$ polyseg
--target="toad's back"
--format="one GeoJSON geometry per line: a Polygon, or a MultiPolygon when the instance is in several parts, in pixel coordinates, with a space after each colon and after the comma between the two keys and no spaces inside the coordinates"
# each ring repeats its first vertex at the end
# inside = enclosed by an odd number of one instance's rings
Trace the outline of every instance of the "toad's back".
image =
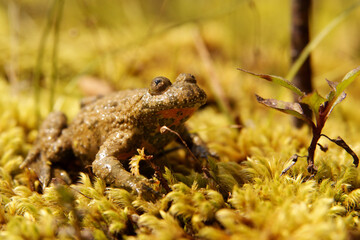
{"type": "Polygon", "coordinates": [[[136,116],[139,111],[141,111],[141,99],[147,89],[137,89],[135,90],[130,90],[122,91],[102,97],[85,105],[74,119],[67,130],[66,134],[72,139],[72,147],[75,154],[79,157],[84,158],[93,159],[99,149],[99,148],[113,131],[128,131],[132,129],[136,123],[136,116]]]}

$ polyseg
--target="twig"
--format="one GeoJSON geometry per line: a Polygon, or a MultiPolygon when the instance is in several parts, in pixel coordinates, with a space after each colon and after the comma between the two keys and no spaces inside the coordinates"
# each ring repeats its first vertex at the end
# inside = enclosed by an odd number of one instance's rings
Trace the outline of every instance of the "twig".
{"type": "Polygon", "coordinates": [[[294,166],[297,161],[299,157],[304,158],[308,157],[306,156],[300,156],[296,154],[295,154],[288,160],[291,160],[292,161],[290,165],[281,172],[280,176],[281,176],[287,172],[292,166],[294,166]]]}
{"type": "Polygon", "coordinates": [[[341,137],[337,137],[337,139],[332,139],[327,136],[328,135],[322,134],[320,135],[323,136],[332,142],[341,147],[348,153],[353,157],[353,164],[357,167],[358,167],[359,161],[359,159],[355,152],[351,149],[341,137]]]}
{"type": "Polygon", "coordinates": [[[319,143],[316,144],[319,146],[319,147],[321,151],[326,152],[327,152],[328,148],[327,146],[323,146],[319,143]]]}
{"type": "Polygon", "coordinates": [[[160,133],[162,134],[166,132],[167,131],[168,131],[176,135],[181,141],[192,157],[195,161],[198,161],[197,157],[196,157],[190,149],[187,144],[180,135],[180,134],[175,131],[171,129],[166,126],[162,126],[160,129],[160,133]]]}
{"type": "MultiPolygon", "coordinates": [[[[291,39],[291,60],[292,64],[295,64],[301,53],[306,46],[309,42],[309,16],[311,5],[312,0],[291,0],[292,4],[291,39]]],[[[298,70],[294,76],[293,82],[302,92],[309,93],[313,91],[312,83],[311,79],[312,75],[312,72],[310,60],[310,54],[299,67],[298,70]]],[[[305,104],[300,104],[303,109],[304,113],[307,117],[311,118],[312,113],[309,107],[305,104]]],[[[301,127],[304,123],[304,121],[294,117],[294,122],[296,127],[301,127]]],[[[297,100],[298,96],[294,95],[295,100],[297,100]]],[[[291,81],[293,79],[287,79],[291,81]]]]}
{"type": "MultiPolygon", "coordinates": [[[[199,161],[198,159],[193,153],[190,149],[187,144],[180,135],[180,134],[175,131],[171,129],[166,126],[162,126],[160,129],[160,131],[162,134],[168,131],[171,133],[176,135],[181,141],[190,154],[194,160],[198,162],[199,161]]],[[[220,189],[221,191],[225,193],[225,190],[211,174],[209,170],[207,158],[206,157],[206,161],[204,161],[204,166],[202,167],[202,171],[206,178],[208,179],[212,179],[217,185],[220,189]]]]}

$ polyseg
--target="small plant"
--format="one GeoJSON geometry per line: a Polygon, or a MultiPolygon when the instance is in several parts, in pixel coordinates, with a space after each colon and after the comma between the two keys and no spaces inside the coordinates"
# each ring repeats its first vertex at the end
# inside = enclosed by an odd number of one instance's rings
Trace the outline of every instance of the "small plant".
{"type": "MultiPolygon", "coordinates": [[[[317,169],[314,164],[314,156],[316,148],[319,144],[321,150],[326,149],[318,143],[319,139],[323,136],[346,150],[353,158],[353,164],[357,167],[359,163],[359,159],[352,149],[348,146],[342,138],[332,139],[322,133],[322,130],[328,118],[334,107],[346,97],[344,90],[360,75],[360,66],[346,74],[342,81],[338,83],[327,80],[331,90],[325,98],[319,95],[317,91],[307,94],[304,93],[289,81],[283,78],[276,76],[260,74],[256,74],[239,68],[239,70],[269,81],[289,89],[294,93],[299,96],[299,102],[286,102],[274,99],[265,99],[257,95],[256,96],[258,102],[263,104],[266,106],[280,111],[289,114],[302,120],[310,126],[312,130],[312,139],[309,147],[308,148],[308,155],[306,156],[308,164],[307,169],[310,174],[315,175],[317,171],[317,169]],[[307,106],[311,111],[313,117],[308,117],[303,110],[303,106],[307,106]]],[[[292,157],[292,164],[281,172],[281,174],[286,173],[296,162],[299,156],[295,153],[292,157]]]]}

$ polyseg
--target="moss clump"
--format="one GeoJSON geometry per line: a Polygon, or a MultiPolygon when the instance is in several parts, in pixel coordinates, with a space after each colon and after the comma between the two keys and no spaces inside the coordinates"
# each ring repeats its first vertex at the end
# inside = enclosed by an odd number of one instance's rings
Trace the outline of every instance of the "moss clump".
{"type": "MultiPolygon", "coordinates": [[[[226,158],[210,162],[209,166],[213,179],[208,179],[201,174],[190,169],[177,173],[167,169],[164,175],[172,191],[152,203],[124,189],[107,187],[101,179],[91,179],[88,175],[80,173],[78,182],[68,186],[53,184],[45,189],[42,194],[33,191],[29,182],[33,181],[29,172],[23,171],[18,168],[30,146],[27,142],[32,140],[36,132],[30,129],[35,127],[22,123],[17,113],[26,97],[14,99],[9,96],[0,104],[12,106],[2,120],[3,127],[1,137],[0,196],[2,207],[0,213],[0,221],[2,225],[1,237],[18,239],[63,238],[88,238],[105,239],[123,237],[141,239],[152,237],[159,239],[180,238],[197,238],[208,239],[231,238],[254,238],[303,239],[316,238],[345,239],[356,231],[358,226],[360,173],[358,169],[352,166],[352,158],[339,148],[331,148],[327,153],[317,152],[319,172],[311,181],[301,174],[306,173],[306,162],[301,161],[292,169],[289,176],[279,176],[293,151],[306,152],[306,143],[310,138],[306,128],[296,130],[289,125],[285,128],[279,127],[278,122],[272,121],[262,121],[258,118],[254,118],[257,127],[248,126],[228,140],[234,151],[246,152],[246,161],[240,159],[241,163],[227,162],[226,158]]],[[[207,122],[198,120],[204,115],[218,115],[211,109],[207,109],[194,118],[190,126],[194,129],[207,122]]],[[[203,135],[210,140],[218,133],[210,132],[203,135]]],[[[171,163],[173,157],[184,158],[175,154],[167,160],[171,163]]],[[[287,119],[280,118],[285,124],[287,119]]],[[[227,151],[223,151],[220,155],[225,155],[227,151]]],[[[213,147],[220,142],[213,142],[213,147]]]]}

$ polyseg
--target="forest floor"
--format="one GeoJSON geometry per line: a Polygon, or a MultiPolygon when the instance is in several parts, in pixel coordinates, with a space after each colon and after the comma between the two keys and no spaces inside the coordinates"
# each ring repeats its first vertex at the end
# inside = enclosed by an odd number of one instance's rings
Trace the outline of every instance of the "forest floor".
{"type": "MultiPolygon", "coordinates": [[[[345,150],[324,139],[319,140],[322,146],[328,146],[328,151],[316,151],[314,160],[319,172],[313,177],[308,172],[306,159],[301,157],[285,175],[280,176],[282,170],[287,167],[293,154],[306,155],[311,139],[311,130],[306,125],[299,129],[293,126],[291,117],[264,107],[256,101],[255,93],[265,97],[291,101],[292,93],[237,70],[240,67],[254,72],[285,76],[289,67],[289,30],[288,1],[277,0],[276,9],[264,0],[260,3],[212,0],[209,7],[206,1],[199,1],[191,7],[184,0],[152,5],[138,1],[121,1],[117,4],[79,1],[66,2],[58,1],[45,5],[40,1],[0,2],[0,44],[2,51],[0,58],[0,124],[0,239],[136,239],[293,239],[357,239],[360,235],[360,168],[353,167],[353,159],[345,150]],[[164,178],[172,190],[167,194],[155,176],[153,187],[162,194],[157,200],[149,201],[133,192],[110,186],[84,169],[78,169],[78,178],[70,184],[56,182],[43,189],[30,171],[18,168],[37,139],[39,123],[52,111],[63,111],[71,121],[79,111],[81,98],[126,89],[147,88],[155,76],[167,76],[172,82],[181,72],[192,73],[208,96],[207,104],[196,112],[187,122],[189,129],[200,136],[210,150],[216,153],[219,158],[209,157],[207,164],[210,176],[190,168],[185,149],[166,155],[164,178]]],[[[325,80],[340,81],[345,74],[359,65],[359,31],[355,31],[360,15],[357,9],[312,52],[313,82],[316,89],[324,96],[330,89],[325,80]]],[[[357,108],[360,101],[360,82],[356,81],[346,90],[347,98],[335,108],[322,132],[333,138],[341,136],[356,153],[360,154],[360,113],[357,108]]],[[[341,1],[334,1],[333,5],[318,0],[313,9],[323,9],[314,16],[313,32],[317,33],[346,7],[341,1]]]]}

